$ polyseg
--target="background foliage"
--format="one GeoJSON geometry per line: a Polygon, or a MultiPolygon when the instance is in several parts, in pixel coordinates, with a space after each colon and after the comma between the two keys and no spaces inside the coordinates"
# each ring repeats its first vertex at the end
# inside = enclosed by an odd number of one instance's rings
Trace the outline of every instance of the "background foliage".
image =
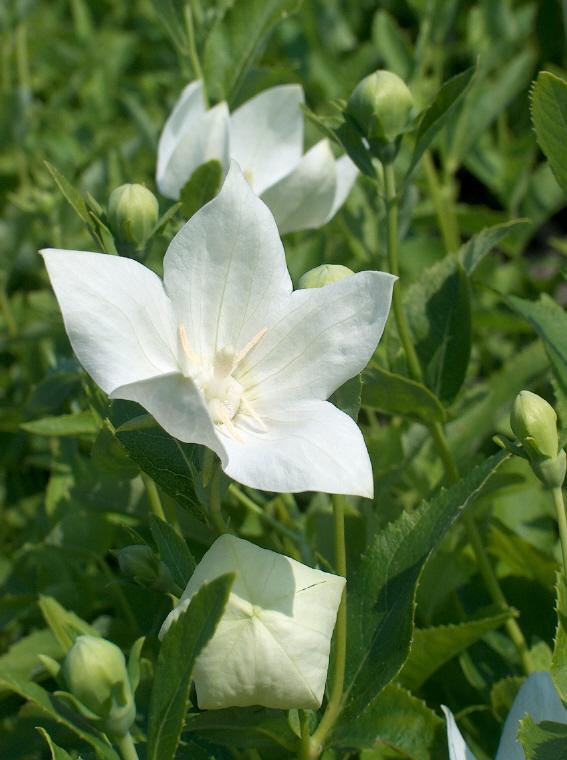
{"type": "MultiPolygon", "coordinates": [[[[393,320],[362,385],[360,416],[374,465],[376,500],[350,500],[347,517],[350,610],[347,697],[329,742],[335,757],[424,759],[447,756],[440,704],[450,705],[479,759],[493,756],[503,721],[525,671],[503,625],[517,618],[528,643],[527,659],[534,670],[550,668],[555,634],[554,585],[560,555],[551,499],[523,460],[495,453],[494,433],[510,434],[507,418],[515,393],[528,386],[554,402],[564,433],[567,422],[567,379],[565,177],[565,9],[559,0],[399,0],[347,3],[329,0],[219,0],[193,3],[196,45],[211,95],[235,105],[276,82],[301,82],[312,117],[306,119],[307,144],[315,143],[359,80],[377,67],[389,68],[409,82],[420,111],[430,105],[442,85],[455,75],[399,156],[400,262],[405,308],[424,375],[422,384],[408,374],[393,320]],[[511,607],[502,608],[487,595],[460,512],[473,503],[480,534],[511,607]],[[449,446],[464,479],[445,490],[443,466],[427,432],[432,423],[446,426],[449,446]],[[530,120],[530,86],[544,68],[531,101],[541,152],[530,120]]],[[[74,360],[37,250],[43,246],[112,251],[103,211],[110,191],[124,182],[141,182],[154,189],[157,135],[180,89],[194,77],[183,10],[179,1],[5,0],[0,9],[0,755],[7,758],[117,757],[100,735],[52,697],[57,685],[37,655],[61,659],[77,632],[102,633],[127,651],[144,635],[135,739],[150,757],[171,758],[177,747],[159,745],[164,699],[151,686],[169,681],[156,635],[172,603],[168,595],[121,574],[115,553],[126,545],[148,543],[181,588],[217,532],[208,517],[210,463],[201,448],[176,442],[156,427],[127,426],[143,412],[125,401],[110,404],[74,360]],[[149,517],[155,495],[155,480],[169,524],[149,517]]],[[[221,481],[224,512],[238,535],[324,568],[334,563],[329,498],[323,494],[270,495],[221,481]]],[[[387,270],[385,206],[369,179],[361,177],[342,212],[321,231],[288,234],[284,241],[292,278],[323,262],[387,270]]],[[[219,714],[189,710],[176,757],[291,757],[297,742],[298,715],[270,710],[228,710],[219,714]]],[[[185,209],[175,209],[154,239],[147,263],[159,272],[167,242],[196,204],[191,196],[185,209]]],[[[359,380],[335,401],[356,411],[359,380]]],[[[207,603],[220,605],[226,589],[220,588],[207,603]]],[[[191,638],[191,631],[176,631],[180,641],[191,638]]]]}

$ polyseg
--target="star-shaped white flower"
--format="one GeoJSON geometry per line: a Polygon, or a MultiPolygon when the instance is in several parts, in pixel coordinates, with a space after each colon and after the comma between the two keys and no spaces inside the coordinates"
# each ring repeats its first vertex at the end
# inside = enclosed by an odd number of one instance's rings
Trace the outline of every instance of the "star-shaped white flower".
{"type": "Polygon", "coordinates": [[[235,573],[236,577],[225,610],[214,635],[197,659],[193,673],[199,707],[205,709],[258,705],[283,709],[299,708],[316,709],[321,705],[327,673],[331,638],[345,581],[342,577],[311,568],[285,556],[260,548],[249,542],[229,535],[223,535],[216,540],[198,565],[177,606],[166,619],[160,632],[161,639],[172,623],[187,607],[192,597],[202,585],[226,573],[235,573]]]}
{"type": "Polygon", "coordinates": [[[260,196],[272,210],[281,233],[320,227],[330,220],[345,201],[357,176],[357,168],[346,155],[335,161],[327,139],[321,140],[303,156],[303,117],[300,107],[304,100],[303,89],[298,85],[284,85],[268,89],[248,101],[231,115],[224,101],[206,111],[202,81],[194,81],[184,89],[165,125],[158,145],[157,186],[164,196],[177,200],[181,190],[196,169],[208,160],[217,159],[227,172],[231,158],[236,160],[255,193],[260,196]]]}
{"type": "MultiPolygon", "coordinates": [[[[504,724],[502,733],[495,760],[524,760],[524,752],[517,738],[520,720],[528,713],[536,723],[543,721],[552,721],[565,724],[567,720],[567,712],[560,699],[548,672],[537,672],[531,674],[522,685],[517,694],[504,724]]],[[[458,728],[452,712],[446,707],[441,706],[446,716],[448,745],[450,760],[476,760],[475,756],[467,746],[458,728]]]]}
{"type": "Polygon", "coordinates": [[[50,249],[42,251],[75,355],[101,388],[113,398],[137,401],[176,439],[205,445],[217,453],[227,475],[244,484],[269,491],[292,492],[310,490],[367,496],[373,493],[371,465],[360,430],[354,421],[326,400],[338,387],[365,367],[382,333],[389,310],[394,276],[376,271],[361,272],[320,289],[293,291],[281,242],[271,212],[253,192],[234,162],[220,193],[192,217],[170,244],[164,260],[164,281],[135,260],[104,254],[50,249]]]}

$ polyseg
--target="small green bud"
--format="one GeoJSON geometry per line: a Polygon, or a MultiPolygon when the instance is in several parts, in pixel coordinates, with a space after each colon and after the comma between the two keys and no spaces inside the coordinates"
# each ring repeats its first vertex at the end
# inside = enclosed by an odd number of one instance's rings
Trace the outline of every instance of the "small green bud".
{"type": "Polygon", "coordinates": [[[316,288],[320,288],[341,280],[354,274],[348,267],[341,265],[324,264],[310,270],[302,275],[297,285],[301,289],[316,288]]]}
{"type": "Polygon", "coordinates": [[[523,390],[516,396],[512,411],[510,421],[513,432],[524,447],[530,458],[540,458],[555,459],[559,451],[559,442],[557,428],[557,415],[549,403],[539,396],[529,391],[523,390]]]}
{"type": "Polygon", "coordinates": [[[157,199],[150,190],[139,184],[125,184],[112,191],[108,203],[108,219],[112,231],[119,242],[132,245],[136,250],[142,250],[147,242],[158,220],[159,214],[159,207],[157,199]]]}
{"type": "Polygon", "coordinates": [[[174,592],[174,582],[168,569],[147,545],[131,545],[120,549],[116,555],[122,575],[142,585],[157,591],[174,592]]]}
{"type": "Polygon", "coordinates": [[[391,143],[403,132],[407,125],[414,104],[412,94],[402,79],[391,72],[384,70],[379,70],[366,77],[356,86],[349,99],[347,105],[346,112],[356,124],[366,138],[371,141],[376,140],[391,143]]]}
{"type": "Polygon", "coordinates": [[[79,702],[100,718],[100,727],[104,732],[114,736],[123,736],[128,732],[135,718],[135,705],[124,656],[121,650],[114,644],[102,638],[88,635],[80,635],[76,640],[66,656],[62,666],[62,673],[69,690],[79,702]]]}

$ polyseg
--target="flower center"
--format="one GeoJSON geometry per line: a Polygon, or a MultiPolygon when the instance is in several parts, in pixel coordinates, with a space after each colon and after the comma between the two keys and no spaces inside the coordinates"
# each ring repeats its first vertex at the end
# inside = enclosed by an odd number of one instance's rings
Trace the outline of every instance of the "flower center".
{"type": "Polygon", "coordinates": [[[186,361],[183,362],[183,373],[191,378],[199,390],[206,404],[213,423],[220,426],[231,437],[239,441],[244,441],[233,421],[240,414],[251,417],[263,430],[266,426],[255,413],[245,396],[245,389],[232,375],[240,363],[266,334],[267,328],[262,329],[242,350],[237,352],[228,346],[216,352],[211,365],[205,364],[190,345],[184,325],[179,324],[179,333],[181,344],[186,361]]]}

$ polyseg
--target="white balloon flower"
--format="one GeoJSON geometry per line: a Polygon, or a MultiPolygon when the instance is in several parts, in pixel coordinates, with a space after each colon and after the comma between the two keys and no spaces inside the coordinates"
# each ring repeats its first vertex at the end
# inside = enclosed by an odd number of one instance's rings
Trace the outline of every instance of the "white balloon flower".
{"type": "Polygon", "coordinates": [[[225,102],[206,110],[202,81],[195,81],[185,87],[165,125],[159,141],[156,181],[160,192],[166,197],[177,200],[181,190],[199,166],[212,159],[218,160],[226,173],[231,159],[236,160],[255,193],[262,197],[273,213],[281,233],[321,227],[333,217],[346,199],[357,176],[357,168],[346,155],[335,161],[328,140],[322,139],[303,156],[303,116],[299,105],[304,102],[303,89],[298,85],[284,85],[268,89],[248,101],[231,115],[225,102]]]}
{"type": "Polygon", "coordinates": [[[202,585],[226,573],[235,572],[236,576],[224,613],[213,636],[196,660],[193,673],[199,708],[206,709],[257,705],[282,709],[300,708],[316,709],[321,705],[327,673],[331,638],[345,582],[344,578],[308,567],[294,560],[230,535],[223,535],[216,540],[198,565],[177,606],[166,619],[160,632],[161,639],[171,625],[188,606],[192,597],[202,585]]]}
{"type": "Polygon", "coordinates": [[[171,242],[164,260],[164,281],[135,260],[105,254],[51,249],[42,251],[75,355],[93,378],[112,398],[138,402],[176,439],[205,445],[218,454],[226,474],[251,487],[277,492],[320,491],[372,497],[373,485],[371,466],[361,432],[353,420],[325,399],[347,380],[362,371],[377,346],[389,312],[394,276],[374,271],[359,273],[321,289],[293,291],[284,252],[272,214],[252,191],[234,162],[220,193],[192,217],[171,242]]]}
{"type": "MultiPolygon", "coordinates": [[[[556,691],[549,673],[545,672],[537,672],[530,675],[522,685],[518,692],[505,721],[495,760],[525,760],[524,752],[517,738],[520,721],[528,713],[536,723],[543,721],[552,721],[565,724],[567,720],[567,711],[563,705],[556,691]]],[[[447,707],[442,706],[446,719],[449,756],[450,760],[476,760],[475,756],[467,746],[458,728],[453,715],[447,707]]]]}

